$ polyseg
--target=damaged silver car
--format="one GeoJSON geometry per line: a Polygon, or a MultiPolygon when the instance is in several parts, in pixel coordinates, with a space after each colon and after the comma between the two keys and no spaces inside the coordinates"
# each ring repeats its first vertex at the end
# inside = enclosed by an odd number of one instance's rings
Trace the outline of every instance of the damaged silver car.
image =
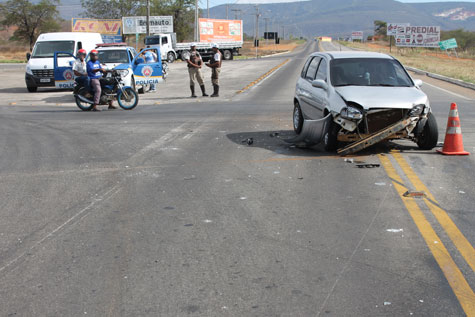
{"type": "Polygon", "coordinates": [[[379,53],[346,51],[348,52],[323,52],[313,53],[307,60],[296,85],[294,101],[293,122],[294,129],[297,135],[294,141],[310,144],[323,143],[326,150],[333,151],[338,149],[338,153],[344,155],[356,152],[383,140],[404,138],[414,141],[421,149],[428,150],[436,146],[438,139],[437,123],[432,113],[427,95],[420,88],[422,81],[412,79],[398,60],[388,55],[379,53]]]}

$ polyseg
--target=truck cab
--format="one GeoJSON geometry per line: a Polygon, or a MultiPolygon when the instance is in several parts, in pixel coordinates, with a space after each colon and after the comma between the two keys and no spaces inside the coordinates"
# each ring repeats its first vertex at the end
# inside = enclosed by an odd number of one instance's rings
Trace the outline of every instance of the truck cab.
{"type": "Polygon", "coordinates": [[[174,48],[176,44],[176,33],[170,33],[168,34],[158,34],[145,37],[144,44],[148,47],[159,47],[161,54],[161,59],[166,60],[172,64],[177,58],[177,54],[174,48]]]}

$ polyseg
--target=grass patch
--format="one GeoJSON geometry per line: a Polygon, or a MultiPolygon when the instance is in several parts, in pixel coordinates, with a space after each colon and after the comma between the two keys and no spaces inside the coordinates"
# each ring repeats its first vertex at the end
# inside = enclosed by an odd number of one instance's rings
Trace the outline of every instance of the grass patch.
{"type": "Polygon", "coordinates": [[[8,59],[0,59],[0,63],[25,63],[26,65],[26,61],[24,60],[8,59]]]}
{"type": "Polygon", "coordinates": [[[395,57],[404,65],[420,69],[429,72],[449,77],[458,79],[472,83],[475,83],[475,59],[471,58],[457,58],[453,56],[448,56],[443,52],[435,50],[423,49],[398,48],[393,47],[390,54],[388,45],[377,43],[361,43],[339,42],[343,45],[360,50],[374,51],[389,54],[395,57]]]}

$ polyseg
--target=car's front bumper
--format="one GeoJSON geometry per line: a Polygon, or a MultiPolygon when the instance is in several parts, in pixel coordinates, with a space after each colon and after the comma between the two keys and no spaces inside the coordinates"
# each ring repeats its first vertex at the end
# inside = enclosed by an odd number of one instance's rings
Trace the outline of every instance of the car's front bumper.
{"type": "Polygon", "coordinates": [[[33,75],[26,73],[25,74],[25,78],[26,86],[29,87],[50,87],[55,86],[55,82],[54,77],[42,77],[33,75]]]}

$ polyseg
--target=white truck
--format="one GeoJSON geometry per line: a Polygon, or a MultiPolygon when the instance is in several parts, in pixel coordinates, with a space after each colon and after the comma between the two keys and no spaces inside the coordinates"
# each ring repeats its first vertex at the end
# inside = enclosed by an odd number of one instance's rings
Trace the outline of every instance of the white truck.
{"type": "MultiPolygon", "coordinates": [[[[184,43],[176,43],[176,33],[165,33],[161,34],[158,34],[147,36],[144,41],[144,42],[147,47],[159,47],[161,52],[162,59],[172,63],[178,58],[185,60],[185,56],[189,53],[192,42],[184,43]]],[[[223,55],[223,60],[232,60],[234,56],[239,56],[239,49],[242,48],[243,42],[241,41],[231,41],[229,42],[218,42],[219,49],[223,55]]],[[[212,43],[204,42],[196,42],[196,48],[204,60],[208,59],[213,55],[212,47],[212,43]]]]}

